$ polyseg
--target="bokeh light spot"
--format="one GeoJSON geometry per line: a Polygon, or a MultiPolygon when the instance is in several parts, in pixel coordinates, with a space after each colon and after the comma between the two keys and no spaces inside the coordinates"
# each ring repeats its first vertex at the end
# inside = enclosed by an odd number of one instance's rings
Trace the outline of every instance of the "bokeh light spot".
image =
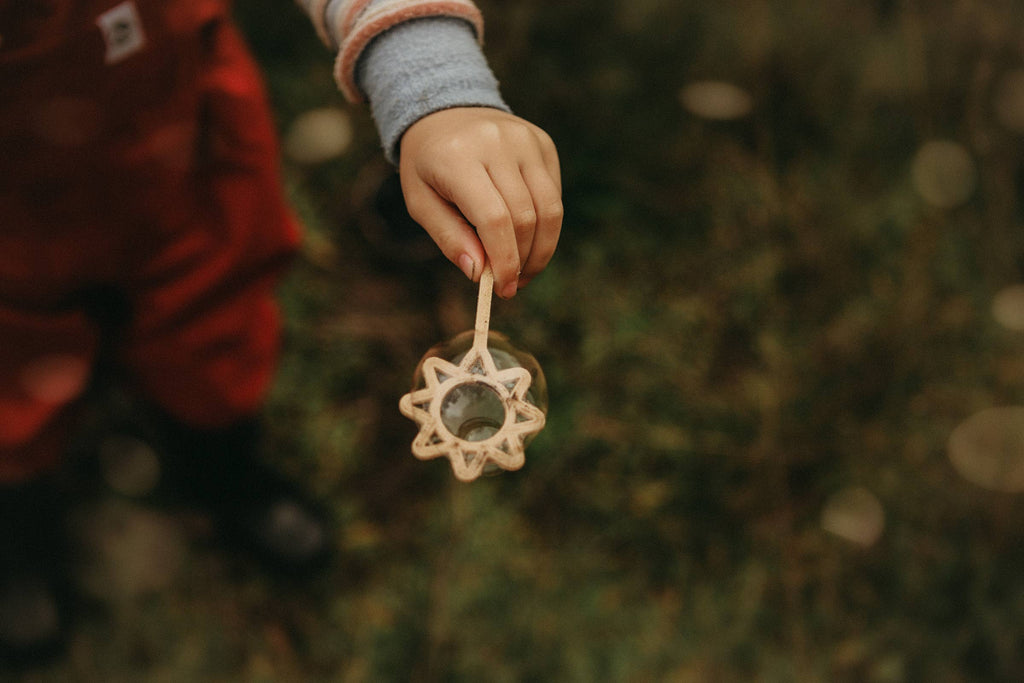
{"type": "Polygon", "coordinates": [[[1024,331],[1024,284],[1009,286],[997,293],[993,300],[991,308],[992,314],[997,322],[1008,329],[1016,331],[1024,331]]]}
{"type": "Polygon", "coordinates": [[[885,524],[885,515],[883,506],[875,495],[865,487],[850,487],[834,494],[826,503],[821,515],[821,525],[824,530],[848,541],[864,547],[869,547],[878,541],[884,530],[885,524]]]}
{"type": "Polygon", "coordinates": [[[83,511],[76,523],[76,537],[82,549],[81,561],[76,568],[78,582],[87,593],[96,598],[110,600],[126,599],[159,591],[169,586],[179,574],[185,552],[185,543],[182,531],[172,517],[122,502],[111,502],[99,505],[94,509],[83,511]]]}
{"type": "Polygon", "coordinates": [[[913,159],[911,173],[914,188],[927,203],[939,208],[953,208],[966,202],[974,192],[977,180],[977,172],[972,158],[966,149],[958,143],[946,140],[932,140],[922,145],[913,159]]]}
{"type": "Polygon", "coordinates": [[[138,438],[129,435],[113,434],[104,439],[100,444],[98,453],[104,479],[113,490],[128,496],[143,496],[153,491],[159,482],[161,471],[159,457],[150,445],[138,438]]]}
{"type": "Polygon", "coordinates": [[[89,377],[90,365],[87,360],[79,356],[68,354],[56,354],[36,359],[27,364],[22,370],[20,378],[23,390],[33,399],[47,403],[62,404],[74,399],[84,391],[89,377]]]}
{"type": "Polygon", "coordinates": [[[970,482],[987,489],[1008,492],[1024,492],[1024,406],[1007,406],[990,408],[974,414],[955,428],[948,439],[948,457],[959,474],[970,482]]]}
{"type": "Polygon", "coordinates": [[[680,101],[686,110],[699,117],[714,120],[734,120],[746,116],[752,110],[752,98],[745,90],[731,83],[719,81],[697,81],[686,85],[679,94],[680,101]]]}
{"type": "Polygon", "coordinates": [[[283,145],[287,157],[298,164],[311,165],[325,162],[340,156],[347,150],[353,138],[353,129],[349,116],[345,111],[335,108],[318,108],[303,113],[294,120],[286,133],[283,145]]]}

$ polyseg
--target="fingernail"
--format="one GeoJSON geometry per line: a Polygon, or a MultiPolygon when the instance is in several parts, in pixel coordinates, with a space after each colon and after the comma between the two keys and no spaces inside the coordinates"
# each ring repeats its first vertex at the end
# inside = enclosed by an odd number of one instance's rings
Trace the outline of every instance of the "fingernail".
{"type": "Polygon", "coordinates": [[[517,283],[514,281],[508,284],[501,290],[500,295],[502,298],[509,299],[514,297],[517,291],[517,283]]]}
{"type": "Polygon", "coordinates": [[[475,262],[468,254],[462,254],[457,261],[460,268],[469,279],[475,280],[476,267],[475,262]]]}

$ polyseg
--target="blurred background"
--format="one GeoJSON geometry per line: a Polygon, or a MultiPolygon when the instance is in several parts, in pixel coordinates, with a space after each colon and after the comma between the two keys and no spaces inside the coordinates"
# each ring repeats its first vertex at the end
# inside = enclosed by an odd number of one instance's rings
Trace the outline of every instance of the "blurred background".
{"type": "Polygon", "coordinates": [[[1018,0],[734,0],[480,0],[487,22],[486,52],[512,109],[551,133],[562,155],[566,217],[560,249],[549,269],[511,302],[495,301],[491,325],[537,356],[547,375],[551,402],[547,426],[530,447],[523,470],[461,485],[445,461],[419,462],[409,452],[417,427],[397,411],[421,354],[434,344],[472,326],[477,289],[404,223],[399,196],[366,111],[344,103],[331,78],[332,59],[293,2],[242,0],[236,12],[266,72],[284,141],[286,184],[307,229],[302,259],[281,292],[288,319],[287,348],[270,415],[279,464],[327,500],[337,521],[338,560],[325,574],[306,582],[276,581],[210,543],[206,521],[162,508],[144,497],[148,461],[116,458],[107,463],[108,499],[81,521],[94,553],[81,578],[94,600],[64,660],[26,675],[28,681],[930,681],[1015,681],[1024,678],[1024,12],[1018,0]]]}

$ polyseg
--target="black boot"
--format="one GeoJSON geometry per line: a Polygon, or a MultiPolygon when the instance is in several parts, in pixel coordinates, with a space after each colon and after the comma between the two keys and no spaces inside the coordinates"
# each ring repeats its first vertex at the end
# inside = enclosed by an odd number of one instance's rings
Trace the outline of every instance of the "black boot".
{"type": "Polygon", "coordinates": [[[319,568],[330,557],[331,533],[326,511],[314,502],[302,489],[269,466],[259,457],[264,435],[258,419],[248,419],[224,429],[214,430],[193,429],[175,422],[167,421],[165,479],[188,500],[213,514],[227,541],[243,546],[270,568],[289,573],[302,573],[319,568]]]}
{"type": "Polygon", "coordinates": [[[65,646],[69,628],[71,594],[68,578],[66,523],[67,504],[65,495],[50,476],[14,485],[0,485],[0,661],[12,666],[28,666],[44,663],[60,654],[65,646]]]}

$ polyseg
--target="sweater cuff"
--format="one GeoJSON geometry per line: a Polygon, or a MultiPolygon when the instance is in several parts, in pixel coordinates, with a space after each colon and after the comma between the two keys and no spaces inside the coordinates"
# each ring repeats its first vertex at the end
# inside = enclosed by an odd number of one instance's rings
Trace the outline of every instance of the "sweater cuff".
{"type": "Polygon", "coordinates": [[[402,135],[412,124],[428,114],[451,107],[480,106],[510,111],[500,96],[497,82],[487,63],[470,24],[461,19],[446,17],[430,17],[405,22],[378,35],[364,50],[356,68],[356,82],[369,101],[386,157],[393,163],[397,163],[399,142],[402,135]]]}
{"type": "MultiPolygon", "coordinates": [[[[479,10],[471,0],[332,0],[324,9],[323,18],[328,36],[335,40],[334,47],[340,47],[335,66],[335,78],[341,90],[350,101],[357,102],[362,100],[362,93],[356,83],[356,73],[357,63],[367,45],[382,33],[404,22],[427,17],[453,17],[462,19],[474,28],[477,41],[483,43],[483,18],[479,10]]],[[[315,16],[321,11],[314,8],[315,16]]]]}

